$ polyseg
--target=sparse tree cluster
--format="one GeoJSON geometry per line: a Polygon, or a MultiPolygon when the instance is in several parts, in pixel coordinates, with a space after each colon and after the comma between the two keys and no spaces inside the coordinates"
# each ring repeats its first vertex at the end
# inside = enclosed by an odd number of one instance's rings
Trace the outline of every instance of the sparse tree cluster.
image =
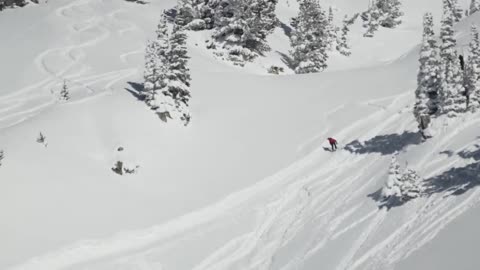
{"type": "Polygon", "coordinates": [[[278,0],[179,0],[177,7],[170,17],[176,24],[190,30],[197,30],[212,29],[212,41],[207,43],[207,48],[217,50],[216,55],[220,56],[238,65],[243,66],[245,62],[250,61],[270,50],[266,40],[267,36],[272,33],[278,23],[275,11],[278,0]]]}
{"type": "Polygon", "coordinates": [[[441,45],[437,45],[433,29],[433,19],[431,14],[426,14],[424,18],[424,27],[423,40],[419,58],[420,66],[417,79],[418,83],[416,94],[416,102],[414,108],[414,114],[419,124],[419,128],[424,138],[428,137],[427,129],[433,117],[444,115],[450,117],[454,117],[467,111],[476,111],[480,106],[480,91],[478,85],[478,80],[480,77],[480,40],[478,30],[476,26],[472,26],[471,31],[471,40],[469,46],[469,57],[465,60],[463,55],[458,55],[456,47],[455,33],[453,27],[455,20],[455,15],[452,8],[452,3],[448,0],[444,0],[444,13],[442,19],[440,33],[440,37],[441,45]]]}
{"type": "Polygon", "coordinates": [[[168,27],[166,17],[162,15],[156,31],[156,36],[154,40],[148,42],[145,55],[144,88],[145,101],[150,108],[155,111],[160,118],[165,122],[169,119],[180,119],[186,126],[190,120],[190,114],[188,110],[188,104],[190,97],[190,83],[191,79],[188,64],[189,57],[186,45],[187,36],[181,27],[175,24],[170,32],[168,27]]]}
{"type": "Polygon", "coordinates": [[[373,37],[375,32],[381,27],[390,28],[394,28],[402,23],[401,18],[403,15],[401,8],[401,4],[400,0],[373,0],[370,4],[370,6],[368,10],[362,13],[361,17],[364,23],[364,27],[366,28],[365,37],[373,37]]]}

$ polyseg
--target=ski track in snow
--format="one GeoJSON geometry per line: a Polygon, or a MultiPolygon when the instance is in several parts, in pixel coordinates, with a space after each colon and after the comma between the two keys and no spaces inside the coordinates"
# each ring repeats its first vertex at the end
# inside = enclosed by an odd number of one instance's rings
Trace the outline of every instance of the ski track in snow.
{"type": "MultiPolygon", "coordinates": [[[[112,12],[103,17],[94,16],[81,20],[70,17],[70,11],[75,8],[91,4],[93,0],[77,0],[55,10],[56,15],[72,22],[66,25],[71,38],[89,31],[94,31],[95,36],[81,43],[55,48],[49,48],[38,55],[34,61],[37,69],[47,76],[47,78],[6,95],[0,97],[0,104],[6,104],[0,112],[0,129],[11,127],[36,115],[58,103],[57,99],[53,94],[53,89],[59,89],[65,80],[71,93],[79,90],[86,91],[86,97],[73,99],[65,104],[79,104],[103,96],[114,91],[113,87],[118,83],[124,81],[138,72],[138,68],[132,68],[87,76],[83,75],[91,68],[84,63],[86,55],[82,49],[92,47],[109,38],[111,34],[110,30],[101,24],[107,19],[120,21],[115,15],[125,11],[121,9],[112,12]],[[48,62],[52,59],[60,59],[69,63],[57,69],[48,62]],[[102,82],[106,84],[99,87],[97,84],[102,82]]],[[[119,34],[137,30],[137,26],[130,22],[121,20],[127,27],[118,30],[119,34]]],[[[119,56],[122,62],[128,63],[128,57],[135,54],[142,54],[141,49],[124,53],[119,56]]]]}

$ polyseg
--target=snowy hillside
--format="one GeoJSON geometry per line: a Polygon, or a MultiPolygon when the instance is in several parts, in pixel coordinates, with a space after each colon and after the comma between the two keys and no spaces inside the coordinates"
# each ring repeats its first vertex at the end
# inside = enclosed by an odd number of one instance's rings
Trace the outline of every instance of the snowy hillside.
{"type": "MultiPolygon", "coordinates": [[[[45,3],[0,11],[0,72],[3,76],[0,88],[0,148],[4,153],[0,168],[0,269],[19,270],[87,269],[91,270],[148,269],[162,270],[333,269],[477,269],[480,264],[474,244],[479,241],[480,169],[480,114],[466,113],[454,119],[438,118],[433,138],[422,143],[413,114],[423,13],[432,12],[438,29],[442,11],[441,0],[403,0],[403,23],[396,29],[380,29],[374,38],[365,38],[359,21],[351,29],[352,56],[348,57],[333,52],[326,72],[313,74],[272,76],[265,71],[272,65],[286,66],[281,57],[290,50],[289,40],[280,26],[268,39],[272,51],[241,68],[219,60],[204,45],[209,32],[189,32],[188,45],[192,78],[190,110],[194,118],[189,126],[163,123],[135,94],[143,80],[145,43],[152,37],[162,10],[174,7],[176,0],[153,0],[145,5],[121,0],[51,0],[45,3]],[[379,193],[386,181],[391,158],[397,152],[400,166],[415,169],[426,184],[425,195],[393,208],[379,207],[379,193]],[[120,157],[138,170],[135,174],[119,176],[110,169],[120,157]],[[331,153],[326,139],[332,136],[340,141],[340,150],[331,153]],[[71,100],[60,102],[58,96],[64,83],[69,87],[71,100]],[[40,132],[46,138],[38,142],[40,132]]],[[[338,20],[367,9],[369,0],[321,0],[321,5],[333,7],[338,20]]],[[[480,25],[480,13],[476,13],[456,24],[459,53],[466,52],[472,23],[480,25]]],[[[275,13],[285,25],[297,12],[296,0],[280,0],[275,13]]],[[[459,1],[465,9],[470,1],[459,1]]]]}

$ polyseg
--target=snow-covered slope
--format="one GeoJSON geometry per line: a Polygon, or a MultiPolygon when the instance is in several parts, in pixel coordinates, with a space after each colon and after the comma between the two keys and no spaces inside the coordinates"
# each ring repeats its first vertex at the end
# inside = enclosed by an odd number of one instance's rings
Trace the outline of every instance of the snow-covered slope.
{"type": "MultiPolygon", "coordinates": [[[[175,1],[163,0],[144,5],[112,0],[61,0],[42,5],[4,11],[0,14],[1,58],[0,71],[5,74],[0,87],[0,148],[6,151],[0,170],[0,269],[175,269],[398,269],[451,269],[444,251],[453,256],[464,254],[472,247],[463,243],[475,237],[478,203],[478,153],[480,117],[468,114],[447,125],[438,122],[438,134],[426,143],[420,144],[412,114],[413,92],[416,83],[417,49],[421,34],[421,15],[428,9],[439,19],[441,3],[435,0],[405,0],[405,23],[398,30],[381,30],[373,40],[361,38],[360,29],[352,30],[353,54],[350,59],[335,54],[326,73],[298,76],[265,76],[265,66],[282,61],[277,51],[284,53],[288,50],[288,40],[280,29],[271,38],[272,54],[242,69],[219,62],[203,47],[204,34],[191,33],[189,43],[193,81],[192,96],[192,125],[188,128],[164,124],[131,93],[141,81],[144,43],[153,32],[161,9],[171,7],[175,1]],[[401,150],[399,160],[418,170],[431,186],[427,196],[390,210],[378,208],[374,194],[385,182],[390,155],[401,150]],[[122,146],[131,162],[140,166],[137,175],[119,176],[110,171],[122,146]],[[50,91],[58,92],[65,78],[72,91],[72,101],[58,103],[50,91]],[[346,149],[333,153],[324,150],[327,136],[337,137],[346,149]],[[40,131],[46,136],[47,147],[35,142],[40,131]]],[[[368,4],[367,0],[324,1],[342,14],[362,11],[368,4]]],[[[458,24],[460,44],[467,44],[470,22],[480,23],[480,17],[476,15],[458,24]]],[[[295,14],[294,0],[282,0],[278,12],[282,22],[295,14]]],[[[475,269],[478,258],[463,256],[461,269],[475,269]]]]}

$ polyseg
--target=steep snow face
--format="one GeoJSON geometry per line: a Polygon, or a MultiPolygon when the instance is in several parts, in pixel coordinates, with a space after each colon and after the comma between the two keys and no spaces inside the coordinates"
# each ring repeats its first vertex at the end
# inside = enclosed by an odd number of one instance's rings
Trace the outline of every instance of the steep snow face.
{"type": "MultiPolygon", "coordinates": [[[[420,39],[422,10],[441,11],[438,1],[405,1],[405,24],[395,30],[382,30],[372,39],[364,39],[360,27],[352,30],[354,56],[350,58],[333,55],[329,72],[299,76],[265,76],[265,67],[282,61],[275,49],[288,52],[288,39],[280,28],[270,39],[274,52],[242,69],[217,61],[203,45],[208,33],[191,33],[189,43],[193,81],[191,110],[193,117],[191,127],[164,124],[133,95],[141,80],[145,40],[152,35],[161,9],[171,7],[175,1],[158,1],[145,5],[109,0],[65,0],[4,12],[0,17],[0,34],[6,37],[2,44],[0,69],[5,78],[0,89],[0,148],[6,151],[0,170],[0,255],[0,269],[197,269],[393,269],[410,269],[426,262],[427,256],[438,257],[448,244],[457,247],[449,251],[451,257],[469,248],[455,234],[476,231],[474,214],[478,205],[479,116],[468,114],[455,121],[437,120],[435,139],[420,143],[412,113],[417,63],[416,45],[420,39]],[[376,194],[386,180],[391,154],[400,150],[399,163],[416,169],[430,187],[426,196],[390,210],[377,208],[376,194]],[[119,176],[110,169],[120,159],[139,168],[135,174],[119,176]],[[69,87],[72,99],[68,102],[57,102],[56,94],[65,79],[69,87]],[[331,136],[339,139],[342,148],[333,154],[324,140],[331,136]],[[45,143],[36,143],[40,131],[46,136],[45,143]]],[[[364,11],[368,1],[329,1],[341,14],[364,11]]],[[[478,14],[458,24],[459,49],[468,42],[468,30],[471,22],[480,22],[478,14]]],[[[283,22],[295,13],[294,0],[280,1],[279,14],[283,22]]],[[[462,261],[466,266],[479,264],[475,256],[462,261]]],[[[440,264],[438,269],[448,269],[449,264],[440,264]]]]}

